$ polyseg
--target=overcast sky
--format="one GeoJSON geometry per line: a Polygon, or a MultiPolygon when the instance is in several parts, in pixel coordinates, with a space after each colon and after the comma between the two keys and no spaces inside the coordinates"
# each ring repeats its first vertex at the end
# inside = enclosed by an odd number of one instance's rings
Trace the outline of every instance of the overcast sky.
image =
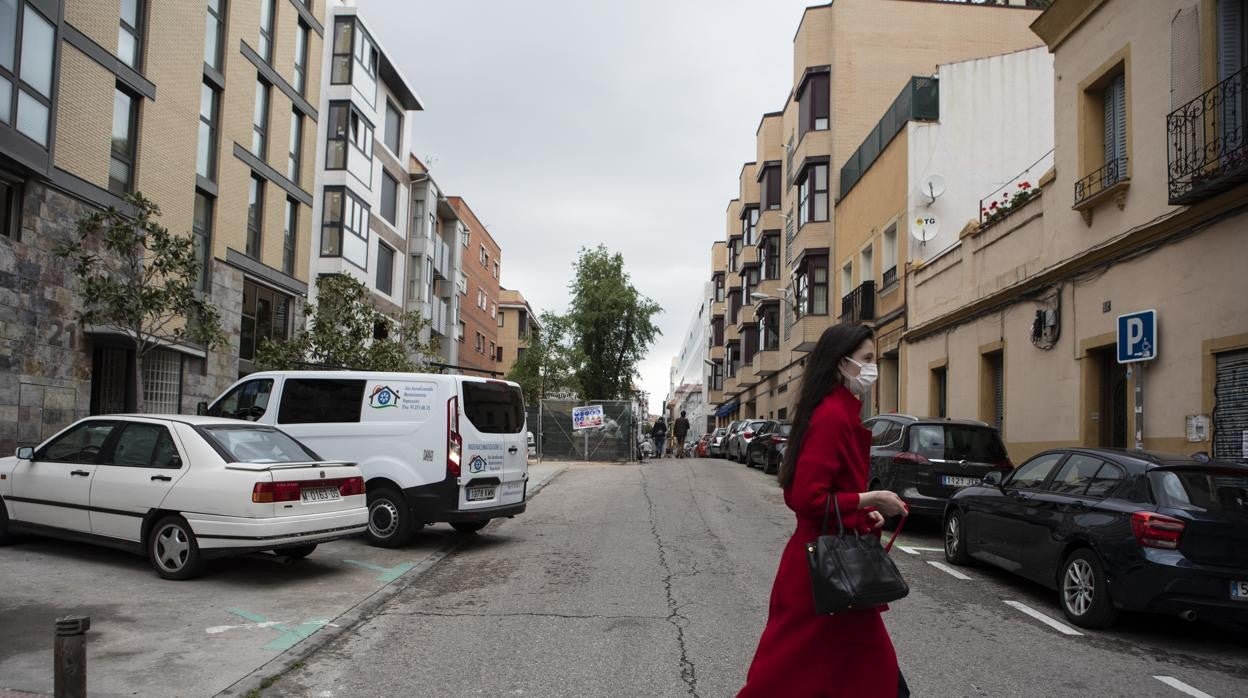
{"type": "Polygon", "coordinates": [[[536,310],[564,311],[572,266],[580,247],[602,244],[623,254],[634,285],[664,308],[657,321],[663,333],[639,369],[654,412],[667,392],[669,367],[682,342],[710,274],[709,244],[724,237],[726,205],[736,195],[739,167],[755,157],[755,132],[762,113],[782,109],[790,84],[793,39],[806,0],[440,0],[356,0],[367,23],[426,104],[412,121],[413,151],[427,163],[443,191],[464,197],[503,249],[502,285],[521,291],[536,310]]]}

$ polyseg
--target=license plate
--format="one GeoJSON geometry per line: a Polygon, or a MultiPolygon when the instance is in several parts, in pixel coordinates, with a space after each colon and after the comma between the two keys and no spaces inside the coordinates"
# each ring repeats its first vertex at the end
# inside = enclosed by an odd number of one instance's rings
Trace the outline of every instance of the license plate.
{"type": "Polygon", "coordinates": [[[328,488],[301,488],[300,493],[302,503],[316,503],[340,500],[341,496],[338,487],[330,487],[328,488]]]}
{"type": "Polygon", "coordinates": [[[975,485],[979,483],[978,479],[969,477],[953,476],[946,476],[941,477],[942,484],[953,487],[966,487],[975,485]]]}
{"type": "Polygon", "coordinates": [[[1231,593],[1230,595],[1232,600],[1248,602],[1248,581],[1233,581],[1231,584],[1231,593]]]}
{"type": "Polygon", "coordinates": [[[477,501],[493,499],[495,496],[496,486],[483,486],[481,487],[468,487],[466,495],[467,501],[477,501]]]}

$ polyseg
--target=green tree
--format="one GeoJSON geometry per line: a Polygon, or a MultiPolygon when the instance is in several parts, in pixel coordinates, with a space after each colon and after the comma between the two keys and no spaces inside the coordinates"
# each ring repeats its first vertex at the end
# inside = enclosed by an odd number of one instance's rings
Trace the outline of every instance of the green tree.
{"type": "Polygon", "coordinates": [[[317,303],[305,303],[307,329],[298,329],[290,339],[265,340],[257,350],[256,366],[264,370],[284,370],[306,368],[309,364],[363,370],[406,372],[420,372],[428,369],[427,359],[438,354],[438,342],[435,337],[424,343],[419,338],[430,322],[417,313],[406,312],[395,319],[372,306],[370,289],[353,277],[345,274],[322,276],[317,279],[317,303]]]}
{"type": "Polygon", "coordinates": [[[574,354],[569,342],[569,325],[567,317],[550,312],[544,312],[540,317],[541,331],[530,330],[529,344],[523,355],[517,359],[506,379],[520,383],[527,401],[533,404],[556,394],[574,390],[573,376],[574,354]]]}
{"type": "Polygon", "coordinates": [[[583,397],[589,399],[627,399],[631,392],[637,366],[660,331],[651,319],[662,309],[655,302],[640,293],[632,284],[624,266],[622,254],[610,252],[604,245],[592,249],[582,248],[575,269],[575,277],[569,286],[572,302],[567,316],[572,344],[576,349],[576,383],[583,397]]]}
{"type": "Polygon", "coordinates": [[[86,214],[77,221],[78,240],[56,247],[55,254],[69,263],[71,273],[78,283],[83,305],[77,316],[84,325],[113,329],[124,335],[133,345],[136,361],[133,410],[143,412],[143,359],[153,351],[167,345],[191,342],[212,349],[225,342],[218,311],[199,291],[202,264],[190,235],[175,235],[159,224],[160,208],[138,192],[126,198],[133,211],[125,213],[113,208],[86,214]]]}

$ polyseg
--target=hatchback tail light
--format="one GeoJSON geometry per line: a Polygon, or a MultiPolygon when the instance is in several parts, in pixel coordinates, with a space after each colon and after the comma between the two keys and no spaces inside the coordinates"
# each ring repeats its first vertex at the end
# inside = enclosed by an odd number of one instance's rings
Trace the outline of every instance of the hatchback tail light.
{"type": "Polygon", "coordinates": [[[1132,512],[1131,525],[1132,531],[1138,543],[1143,547],[1172,550],[1177,549],[1181,538],[1186,526],[1185,522],[1176,518],[1147,511],[1132,512]]]}
{"type": "Polygon", "coordinates": [[[894,463],[901,463],[915,465],[930,465],[931,461],[923,455],[912,452],[902,452],[895,455],[893,459],[894,463]]]}
{"type": "Polygon", "coordinates": [[[447,409],[447,464],[446,469],[448,477],[458,478],[461,472],[462,438],[459,432],[458,396],[453,396],[448,400],[447,409]]]}
{"type": "Polygon", "coordinates": [[[743,438],[749,439],[753,438],[754,434],[754,432],[749,430],[746,431],[742,433],[743,438]]]}

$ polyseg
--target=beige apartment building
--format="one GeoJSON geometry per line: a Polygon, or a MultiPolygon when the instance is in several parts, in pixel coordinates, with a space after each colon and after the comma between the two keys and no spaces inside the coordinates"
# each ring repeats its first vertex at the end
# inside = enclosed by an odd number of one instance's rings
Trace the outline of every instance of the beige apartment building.
{"type": "MultiPolygon", "coordinates": [[[[1015,462],[1048,447],[1079,445],[1154,449],[1178,453],[1207,452],[1218,458],[1248,460],[1248,280],[1242,270],[1247,257],[1248,151],[1242,104],[1246,78],[1242,2],[1227,0],[1171,0],[1151,4],[1147,12],[1131,0],[1057,0],[1031,25],[1055,56],[1055,167],[1044,177],[1042,195],[997,222],[966,235],[959,244],[911,273],[911,323],[904,339],[910,372],[905,382],[906,401],[959,416],[985,415],[997,381],[1003,390],[1004,435],[1015,462]],[[1119,317],[1150,309],[1156,318],[1152,360],[1122,364],[1117,351],[1119,317]]],[[[1124,357],[1146,356],[1140,334],[1129,336],[1124,357]]]]}
{"type": "Polygon", "coordinates": [[[516,362],[530,346],[530,341],[541,333],[540,320],[528,302],[519,291],[500,287],[498,299],[497,331],[498,361],[497,370],[505,376],[510,373],[516,362]]]}
{"type": "MultiPolygon", "coordinates": [[[[1039,12],[1023,0],[997,5],[919,0],[840,0],[806,9],[795,36],[791,93],[780,111],[764,115],[756,132],[756,158],[741,171],[738,197],[728,207],[725,263],[712,269],[712,283],[721,270],[725,280],[723,388],[716,414],[721,424],[736,418],[786,418],[803,362],[824,329],[839,320],[842,307],[831,265],[840,258],[835,231],[834,206],[841,182],[841,166],[854,154],[897,98],[899,89],[915,76],[930,76],[940,63],[1000,54],[1041,44],[1028,27],[1039,12]]],[[[876,317],[863,315],[860,299],[858,320],[874,322],[876,317]]]]}
{"type": "Polygon", "coordinates": [[[193,236],[203,261],[203,287],[220,309],[230,345],[210,352],[195,346],[167,347],[144,361],[144,399],[148,411],[192,411],[197,401],[211,398],[249,368],[257,343],[266,337],[287,335],[298,320],[308,281],[310,209],[323,33],[321,0],[215,0],[176,2],[132,0],[18,0],[0,5],[0,25],[13,38],[0,57],[0,203],[0,325],[3,342],[0,376],[0,451],[40,441],[74,419],[90,413],[122,411],[133,404],[134,357],[108,329],[78,326],[79,297],[52,250],[75,235],[75,221],[86,212],[110,206],[125,210],[124,194],[141,192],[161,206],[163,226],[193,236]]]}

